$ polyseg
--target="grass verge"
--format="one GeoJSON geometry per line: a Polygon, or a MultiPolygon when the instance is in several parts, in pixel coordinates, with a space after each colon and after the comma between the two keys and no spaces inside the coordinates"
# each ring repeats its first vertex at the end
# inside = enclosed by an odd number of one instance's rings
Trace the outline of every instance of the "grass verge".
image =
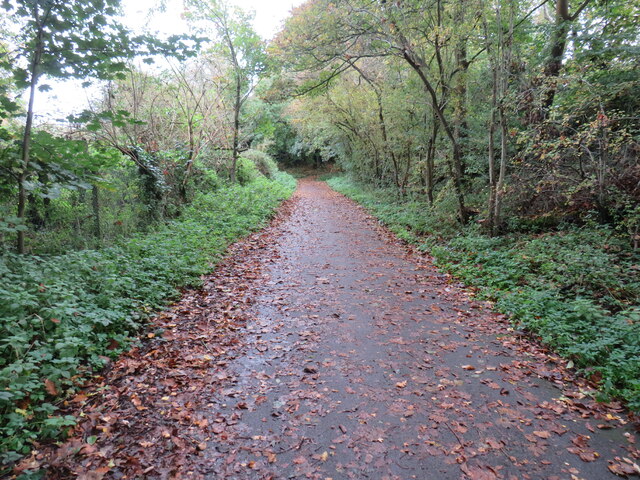
{"type": "Polygon", "coordinates": [[[223,254],[230,243],[264,226],[281,202],[293,192],[296,181],[289,175],[278,171],[272,180],[260,177],[243,186],[224,187],[215,192],[199,195],[180,220],[169,223],[153,233],[134,237],[116,246],[99,250],[88,250],[53,256],[22,256],[7,254],[0,257],[0,422],[0,461],[6,466],[31,450],[38,441],[58,437],[65,428],[76,421],[73,417],[56,415],[57,404],[69,395],[97,369],[129,347],[149,316],[179,295],[179,288],[199,285],[201,277],[223,254]]]}
{"type": "Polygon", "coordinates": [[[496,301],[496,310],[509,315],[515,325],[537,335],[543,342],[568,359],[583,373],[598,383],[603,399],[613,397],[624,399],[632,410],[640,413],[640,254],[631,250],[627,239],[606,227],[594,226],[542,233],[514,234],[492,238],[482,235],[475,226],[455,234],[449,224],[441,221],[425,201],[401,199],[387,190],[364,187],[344,177],[334,177],[326,181],[331,187],[360,203],[402,239],[430,252],[438,265],[477,289],[480,297],[496,301]]]}

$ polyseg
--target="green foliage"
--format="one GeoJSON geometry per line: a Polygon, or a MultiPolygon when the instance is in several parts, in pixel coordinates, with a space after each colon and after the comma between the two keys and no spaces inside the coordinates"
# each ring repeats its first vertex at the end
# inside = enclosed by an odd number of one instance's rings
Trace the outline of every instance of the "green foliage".
{"type": "Polygon", "coordinates": [[[401,238],[431,252],[438,264],[478,290],[480,297],[496,300],[496,309],[509,315],[514,323],[539,336],[543,342],[574,362],[584,373],[599,381],[603,394],[624,398],[632,409],[640,412],[640,280],[638,273],[640,254],[630,248],[628,239],[611,228],[593,226],[563,230],[544,234],[532,233],[490,238],[482,235],[473,226],[456,235],[433,222],[433,211],[414,200],[404,200],[389,194],[389,190],[365,188],[343,177],[335,177],[328,180],[329,185],[362,204],[401,238]]]}
{"type": "MultiPolygon", "coordinates": [[[[50,78],[113,78],[122,74],[127,68],[127,60],[139,55],[146,55],[148,59],[155,54],[163,53],[183,58],[192,53],[192,49],[182,37],[174,37],[164,42],[146,35],[133,36],[117,19],[120,0],[106,0],[98,2],[84,0],[39,2],[20,0],[8,0],[1,3],[2,9],[16,21],[23,23],[20,33],[15,40],[18,45],[17,55],[28,60],[28,62],[14,62],[11,66],[18,88],[27,88],[32,83],[38,83],[41,73],[50,78]],[[28,71],[22,67],[26,65],[38,71],[28,71]]],[[[40,85],[41,90],[49,89],[49,85],[40,85]]]]}
{"type": "Polygon", "coordinates": [[[273,178],[278,171],[278,166],[275,160],[268,154],[264,152],[257,150],[251,150],[246,151],[242,155],[242,157],[247,159],[254,163],[260,173],[268,178],[273,178]]]}
{"type": "Polygon", "coordinates": [[[356,201],[364,206],[387,225],[389,229],[405,241],[412,242],[429,235],[436,237],[449,237],[454,235],[460,230],[455,218],[455,204],[448,190],[443,191],[434,206],[430,206],[422,194],[418,194],[402,197],[395,188],[374,188],[355,182],[344,176],[333,176],[326,181],[332,188],[356,201]]]}
{"type": "MultiPolygon", "coordinates": [[[[189,155],[183,150],[166,150],[150,153],[139,147],[130,148],[137,155],[137,162],[114,149],[84,142],[56,138],[54,142],[38,142],[36,150],[45,150],[48,145],[50,156],[62,151],[70,152],[64,161],[48,161],[46,157],[35,157],[33,164],[42,172],[29,178],[29,199],[27,215],[24,219],[17,218],[12,207],[12,182],[6,183],[6,194],[0,182],[0,249],[10,249],[15,233],[20,230],[26,233],[27,251],[34,254],[57,254],[72,250],[103,247],[133,235],[137,232],[153,230],[167,220],[178,218],[199,192],[213,192],[223,187],[224,181],[215,170],[218,165],[205,152],[194,160],[188,175],[185,169],[189,155]],[[96,209],[93,187],[98,190],[98,204],[96,209]],[[67,150],[55,146],[59,140],[67,150]]],[[[266,159],[264,165],[271,170],[272,177],[277,171],[275,163],[266,159]]],[[[247,165],[256,178],[261,175],[252,166],[247,165]]],[[[35,137],[49,139],[50,135],[41,135],[39,131],[35,137]]]]}
{"type": "Polygon", "coordinates": [[[600,375],[602,392],[626,399],[632,408],[640,409],[640,390],[635,380],[640,377],[640,281],[636,271],[639,258],[627,246],[625,239],[620,239],[609,229],[593,227],[543,235],[510,236],[491,239],[471,233],[455,238],[445,246],[434,248],[432,252],[440,264],[470,285],[477,286],[483,296],[494,299],[499,310],[510,315],[515,323],[540,336],[543,341],[561,354],[572,359],[586,373],[600,375]]]}
{"type": "Polygon", "coordinates": [[[254,181],[261,176],[261,174],[254,162],[253,162],[247,158],[241,157],[237,160],[236,169],[236,178],[240,185],[246,185],[254,181]]]}
{"type": "Polygon", "coordinates": [[[265,70],[266,64],[266,57],[264,49],[264,42],[252,27],[253,14],[245,11],[224,0],[190,0],[186,3],[190,8],[187,18],[196,24],[204,33],[213,34],[218,37],[218,42],[212,45],[213,50],[221,54],[232,62],[235,73],[242,83],[251,83],[255,77],[265,70]]]}
{"type": "Polygon", "coordinates": [[[98,250],[88,250],[56,256],[21,256],[7,253],[0,257],[0,371],[0,447],[2,463],[14,461],[29,452],[35,439],[56,437],[67,426],[73,424],[74,418],[58,416],[56,405],[61,399],[70,394],[96,369],[102,367],[108,357],[114,358],[129,345],[150,314],[177,296],[179,287],[198,284],[201,275],[211,270],[211,264],[221,257],[229,243],[263,225],[281,201],[293,192],[296,180],[279,171],[273,180],[260,176],[246,186],[237,185],[198,195],[179,221],[172,222],[150,234],[136,236],[115,246],[98,250]]]}
{"type": "Polygon", "coordinates": [[[195,191],[208,192],[212,192],[217,190],[222,187],[223,183],[217,172],[213,169],[208,167],[204,162],[201,162],[197,159],[194,163],[195,171],[191,182],[195,191]]]}
{"type": "Polygon", "coordinates": [[[162,205],[164,194],[170,189],[166,183],[163,172],[159,166],[158,160],[154,155],[144,151],[139,148],[135,148],[135,155],[137,160],[139,173],[140,175],[138,181],[140,185],[141,199],[145,208],[145,215],[148,221],[153,222],[157,221],[163,216],[162,205]]]}

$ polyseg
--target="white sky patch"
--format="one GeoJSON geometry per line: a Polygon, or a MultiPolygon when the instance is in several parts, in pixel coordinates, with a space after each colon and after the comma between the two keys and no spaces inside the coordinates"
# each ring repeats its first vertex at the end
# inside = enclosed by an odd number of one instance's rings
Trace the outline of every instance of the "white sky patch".
{"type": "MultiPolygon", "coordinates": [[[[122,0],[124,15],[123,22],[135,33],[151,32],[164,36],[189,33],[188,24],[183,20],[182,15],[184,9],[182,0],[166,0],[166,12],[149,12],[158,5],[158,0],[122,0]]],[[[51,82],[52,90],[49,92],[38,92],[36,98],[36,113],[39,121],[62,121],[69,115],[80,111],[87,107],[89,99],[93,98],[100,92],[97,87],[82,88],[81,81],[70,81],[51,82]]],[[[266,40],[271,39],[281,28],[284,20],[289,14],[291,9],[302,4],[305,0],[228,0],[231,4],[235,4],[244,10],[255,12],[254,27],[257,33],[266,40]]]]}

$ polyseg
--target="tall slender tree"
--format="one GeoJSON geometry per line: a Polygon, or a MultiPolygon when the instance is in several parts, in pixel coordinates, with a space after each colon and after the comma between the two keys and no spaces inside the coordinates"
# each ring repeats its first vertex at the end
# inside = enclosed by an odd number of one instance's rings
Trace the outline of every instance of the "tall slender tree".
{"type": "Polygon", "coordinates": [[[223,0],[188,0],[187,4],[191,10],[189,18],[197,24],[204,32],[213,34],[215,39],[214,50],[218,51],[229,63],[231,67],[232,77],[229,90],[233,106],[233,114],[231,122],[231,146],[232,160],[230,168],[230,178],[233,183],[236,179],[236,164],[242,148],[241,141],[241,118],[245,104],[255,89],[259,76],[266,69],[266,56],[263,41],[253,28],[252,24],[253,16],[223,0]]]}

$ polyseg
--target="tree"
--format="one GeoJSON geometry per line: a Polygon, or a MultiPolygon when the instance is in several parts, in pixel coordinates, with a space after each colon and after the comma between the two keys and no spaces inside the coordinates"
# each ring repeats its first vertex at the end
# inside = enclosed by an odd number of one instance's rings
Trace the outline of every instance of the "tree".
{"type": "Polygon", "coordinates": [[[488,227],[491,234],[495,235],[502,222],[502,206],[505,186],[508,155],[507,97],[509,86],[509,68],[512,62],[512,46],[514,31],[514,6],[513,1],[509,0],[508,7],[509,13],[507,23],[509,28],[504,32],[502,5],[498,4],[495,11],[496,37],[494,44],[489,37],[488,30],[485,22],[485,36],[487,43],[486,49],[488,56],[492,81],[491,110],[489,124],[488,155],[489,178],[488,227]],[[500,160],[497,175],[495,165],[495,152],[494,143],[496,124],[499,128],[500,136],[500,160]]]}
{"type": "MultiPolygon", "coordinates": [[[[545,76],[555,83],[555,78],[559,76],[562,66],[567,44],[567,38],[571,25],[589,4],[591,0],[584,0],[580,6],[571,15],[570,12],[569,0],[556,0],[555,13],[555,20],[553,30],[549,40],[547,58],[544,64],[543,71],[545,76]]],[[[552,83],[547,90],[542,104],[546,112],[553,104],[557,88],[552,83]]]]}
{"type": "Polygon", "coordinates": [[[84,114],[95,140],[112,145],[130,158],[138,167],[143,175],[149,175],[147,167],[140,157],[140,152],[144,151],[148,160],[153,156],[164,156],[165,180],[172,180],[171,190],[176,193],[180,203],[187,203],[187,184],[191,176],[196,158],[211,145],[224,144],[224,118],[227,113],[223,95],[226,72],[221,61],[210,55],[201,55],[186,62],[169,62],[169,70],[152,73],[134,67],[128,72],[126,78],[109,82],[104,91],[101,101],[93,106],[93,111],[84,114]]]}
{"type": "MultiPolygon", "coordinates": [[[[296,17],[287,23],[287,28],[278,39],[279,47],[298,68],[315,69],[322,72],[318,85],[325,84],[335,77],[353,66],[355,59],[392,56],[402,59],[417,75],[422,85],[424,95],[451,146],[449,161],[449,171],[458,206],[458,216],[463,225],[468,219],[468,212],[465,205],[463,155],[462,140],[465,127],[465,110],[463,98],[466,94],[465,79],[457,82],[458,106],[455,117],[449,106],[450,95],[456,75],[462,75],[471,61],[466,57],[466,38],[461,37],[455,41],[447,32],[451,25],[445,25],[444,4],[441,0],[436,0],[426,8],[423,2],[379,2],[368,0],[330,2],[323,0],[315,0],[298,9],[296,17]],[[310,25],[320,23],[327,28],[320,34],[316,33],[319,29],[310,25]],[[448,61],[455,51],[458,64],[448,61]]],[[[462,14],[457,9],[456,18],[460,18],[462,14]]]]}
{"type": "MultiPolygon", "coordinates": [[[[81,79],[99,78],[104,79],[120,76],[127,67],[127,60],[139,54],[150,55],[163,52],[178,52],[187,46],[175,37],[164,43],[146,36],[134,36],[114,18],[118,14],[119,0],[105,0],[97,2],[90,0],[5,0],[1,7],[19,23],[20,32],[14,38],[15,49],[12,53],[11,69],[17,88],[28,90],[28,99],[20,149],[20,172],[18,176],[18,195],[17,218],[24,219],[27,203],[27,180],[30,174],[32,134],[34,118],[36,93],[50,88],[43,80],[76,78],[81,79]]],[[[22,229],[17,236],[17,250],[22,254],[25,250],[25,235],[22,229]]]]}
{"type": "Polygon", "coordinates": [[[252,26],[252,16],[238,8],[231,6],[223,0],[188,0],[187,4],[192,10],[188,17],[193,21],[205,32],[212,32],[217,38],[217,42],[214,46],[214,50],[222,54],[231,67],[230,95],[232,100],[231,141],[232,162],[230,168],[230,178],[233,183],[236,179],[236,166],[239,155],[242,149],[241,126],[241,116],[243,112],[243,108],[254,90],[259,76],[266,68],[266,58],[263,42],[252,26]]]}

